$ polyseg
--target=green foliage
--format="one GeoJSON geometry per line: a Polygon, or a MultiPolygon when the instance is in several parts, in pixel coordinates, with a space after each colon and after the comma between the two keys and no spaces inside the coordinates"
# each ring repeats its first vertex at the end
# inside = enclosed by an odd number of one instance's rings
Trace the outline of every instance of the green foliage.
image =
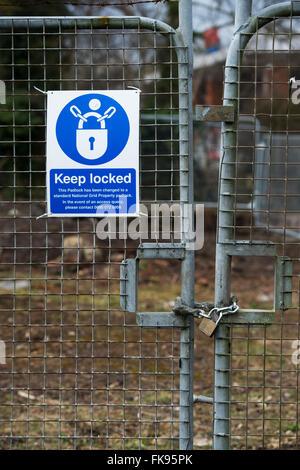
{"type": "Polygon", "coordinates": [[[299,423],[295,423],[291,425],[288,425],[286,428],[286,430],[287,430],[291,431],[296,433],[296,432],[300,430],[300,425],[297,424],[299,423]]]}

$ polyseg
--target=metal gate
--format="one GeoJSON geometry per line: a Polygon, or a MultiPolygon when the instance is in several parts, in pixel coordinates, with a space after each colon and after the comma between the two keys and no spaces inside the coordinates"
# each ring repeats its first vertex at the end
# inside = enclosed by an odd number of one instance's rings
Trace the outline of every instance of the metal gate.
{"type": "MultiPolygon", "coordinates": [[[[0,308],[1,335],[0,340],[0,448],[20,449],[192,449],[193,443],[194,317],[187,307],[194,307],[194,252],[187,249],[183,232],[178,240],[174,229],[167,244],[158,237],[149,243],[140,232],[134,241],[122,237],[124,222],[119,223],[117,240],[97,237],[97,219],[56,219],[45,216],[45,122],[46,98],[39,90],[84,90],[125,89],[129,86],[142,89],[141,156],[141,200],[148,208],[154,203],[193,203],[192,126],[191,81],[192,69],[192,22],[191,1],[181,0],[179,4],[180,29],[175,30],[160,21],[137,17],[0,18],[1,67],[0,74],[1,227],[0,308]],[[159,258],[181,277],[181,293],[173,288],[171,279],[152,276],[149,282],[156,283],[157,299],[149,298],[146,288],[139,286],[139,278],[146,278],[159,258]],[[162,292],[163,284],[170,286],[170,300],[179,295],[188,313],[174,313],[162,292]]],[[[236,32],[230,48],[225,69],[224,105],[233,108],[233,119],[223,123],[223,155],[220,171],[215,303],[219,308],[230,305],[232,293],[239,297],[240,312],[224,317],[215,334],[214,445],[216,449],[237,448],[299,448],[299,293],[299,167],[297,159],[299,123],[298,104],[292,104],[290,78],[298,76],[300,2],[273,5],[251,18],[251,0],[237,1],[236,32]],[[274,292],[267,292],[264,298],[246,297],[239,276],[246,282],[252,264],[258,286],[268,288],[274,280],[274,292]],[[235,261],[240,258],[246,267],[241,275],[235,273],[235,261]]],[[[199,396],[195,401],[212,403],[212,399],[199,396]]]]}
{"type": "Polygon", "coordinates": [[[214,441],[216,449],[237,448],[288,448],[299,449],[299,301],[300,295],[299,272],[300,260],[299,256],[300,200],[299,192],[300,172],[298,136],[299,132],[299,104],[292,102],[294,81],[299,75],[299,50],[300,2],[289,2],[271,6],[251,17],[251,0],[237,2],[236,33],[229,50],[225,70],[224,104],[234,108],[234,120],[223,124],[223,153],[220,176],[218,236],[216,266],[216,303],[220,306],[228,304],[232,292],[239,296],[241,309],[238,314],[226,317],[217,331],[215,345],[215,416],[214,441]],[[251,298],[241,289],[241,280],[246,281],[253,265],[257,280],[256,289],[251,298]],[[234,264],[240,256],[245,266],[242,274],[234,275],[234,264]],[[269,289],[264,298],[257,296],[261,286],[271,286],[274,278],[274,294],[269,289]],[[246,116],[250,120],[247,128],[239,126],[239,121],[246,116]]]}
{"type": "MultiPolygon", "coordinates": [[[[0,18],[1,66],[1,173],[2,195],[0,203],[1,219],[1,279],[0,284],[1,348],[1,427],[0,436],[1,448],[24,449],[165,449],[192,448],[192,410],[193,320],[172,325],[172,315],[166,330],[156,323],[150,329],[137,325],[135,314],[126,309],[126,259],[135,258],[137,248],[143,240],[99,240],[97,236],[97,219],[59,219],[43,217],[45,210],[45,125],[46,97],[37,90],[90,90],[125,89],[129,86],[142,89],[141,108],[146,118],[141,124],[141,201],[146,205],[157,202],[192,203],[191,102],[191,13],[186,0],[180,2],[180,26],[178,31],[159,21],[140,17],[0,18]],[[169,117],[167,124],[159,122],[160,112],[169,117]],[[120,280],[125,290],[121,294],[122,311],[120,306],[120,280]]],[[[183,294],[186,303],[193,305],[193,251],[186,252],[183,239],[174,245],[173,234],[169,244],[158,247],[158,240],[147,246],[148,264],[161,257],[177,266],[177,258],[181,265],[183,294]]],[[[147,292],[140,292],[140,310],[147,310],[147,292]]],[[[165,310],[157,296],[157,311],[165,310]]]]}

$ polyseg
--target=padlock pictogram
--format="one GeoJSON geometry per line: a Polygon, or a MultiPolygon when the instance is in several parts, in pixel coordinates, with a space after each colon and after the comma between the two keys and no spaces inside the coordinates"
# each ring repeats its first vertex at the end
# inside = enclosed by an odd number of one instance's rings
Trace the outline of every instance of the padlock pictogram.
{"type": "Polygon", "coordinates": [[[89,103],[89,108],[93,110],[84,114],[82,114],[79,108],[75,105],[70,107],[70,111],[75,117],[79,118],[79,123],[78,128],[76,131],[76,146],[79,153],[82,157],[89,159],[96,159],[104,155],[107,149],[108,141],[107,129],[105,127],[105,120],[110,118],[116,113],[116,108],[112,106],[107,109],[102,115],[95,111],[101,107],[101,101],[97,99],[92,99],[89,103]],[[100,129],[96,128],[92,129],[87,128],[83,129],[84,122],[88,122],[89,117],[96,117],[96,122],[100,124],[100,129]]]}
{"type": "MultiPolygon", "coordinates": [[[[96,159],[102,156],[106,152],[108,143],[108,137],[107,130],[105,127],[105,122],[106,121],[102,120],[98,123],[100,128],[91,129],[87,128],[83,128],[84,123],[84,119],[80,119],[78,127],[76,131],[76,143],[77,149],[81,156],[88,159],[96,159]]],[[[91,116],[99,118],[99,114],[95,112],[89,112],[84,115],[85,121],[91,116]]]]}

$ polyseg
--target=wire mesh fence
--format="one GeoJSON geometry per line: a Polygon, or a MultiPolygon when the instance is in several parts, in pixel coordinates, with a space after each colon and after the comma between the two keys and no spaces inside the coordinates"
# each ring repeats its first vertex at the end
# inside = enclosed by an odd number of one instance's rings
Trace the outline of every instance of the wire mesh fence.
{"type": "MultiPolygon", "coordinates": [[[[1,228],[0,316],[1,320],[1,343],[6,348],[6,358],[0,366],[1,416],[0,447],[16,449],[177,449],[180,421],[179,410],[180,385],[179,380],[180,332],[176,329],[162,330],[146,330],[136,326],[135,315],[120,310],[120,263],[128,256],[134,257],[139,240],[99,240],[96,233],[98,219],[75,218],[59,219],[37,218],[45,213],[45,127],[46,97],[35,90],[34,86],[42,90],[92,90],[125,89],[130,85],[143,89],[141,101],[142,114],[149,116],[141,124],[141,201],[147,204],[160,201],[179,202],[179,101],[178,58],[173,31],[162,31],[154,21],[150,31],[138,18],[121,20],[113,28],[92,18],[46,19],[2,18],[0,22],[1,52],[1,79],[6,83],[7,103],[1,105],[0,143],[1,159],[0,179],[2,187],[0,206],[1,228]],[[168,115],[168,124],[159,123],[159,114],[168,115]]],[[[147,288],[140,290],[141,309],[148,310],[147,288]]],[[[170,310],[164,299],[156,298],[155,305],[159,311],[170,310]]],[[[146,273],[149,266],[145,261],[142,267],[146,273]]]]}
{"type": "MultiPolygon", "coordinates": [[[[222,178],[220,211],[227,214],[219,222],[219,240],[224,243],[224,235],[231,244],[242,242],[255,247],[255,243],[270,243],[276,248],[276,255],[292,263],[291,303],[288,307],[277,308],[272,324],[256,326],[236,325],[230,329],[231,352],[229,362],[230,378],[226,386],[230,391],[229,433],[232,447],[254,449],[299,448],[299,268],[300,264],[299,251],[299,207],[300,169],[298,156],[299,146],[299,105],[294,102],[290,79],[299,75],[299,1],[286,6],[285,11],[274,8],[255,20],[248,31],[243,30],[240,36],[238,68],[238,80],[231,80],[227,70],[227,91],[236,85],[234,96],[240,119],[245,117],[249,120],[247,128],[239,126],[239,120],[235,129],[236,140],[225,140],[225,158],[222,164],[222,178]],[[229,206],[225,191],[225,184],[231,184],[232,193],[229,206]],[[229,167],[226,151],[235,155],[229,167]]],[[[246,286],[234,281],[231,286],[232,293],[239,295],[241,308],[252,310],[259,308],[272,310],[273,294],[274,257],[244,257],[240,260],[250,267],[256,266],[254,277],[259,292],[259,286],[264,285],[264,292],[250,296],[246,286]]],[[[226,128],[225,134],[233,130],[226,128]]]]}
{"type": "MultiPolygon", "coordinates": [[[[191,420],[193,376],[197,379],[196,390],[210,394],[213,383],[207,357],[212,358],[211,347],[203,337],[196,340],[197,363],[193,364],[193,328],[143,328],[137,325],[135,314],[120,309],[120,267],[124,259],[134,258],[142,238],[139,231],[134,241],[121,236],[115,240],[97,238],[97,218],[45,218],[46,167],[45,154],[46,96],[36,90],[107,90],[134,87],[141,89],[140,157],[141,200],[144,204],[189,202],[191,192],[189,78],[190,59],[187,48],[180,45],[176,31],[160,22],[138,18],[15,18],[0,18],[1,69],[0,90],[6,85],[6,104],[0,104],[0,179],[1,187],[0,344],[0,449],[177,449],[190,447],[195,431],[197,446],[212,446],[207,438],[213,416],[203,408],[212,404],[210,398],[195,413],[194,431],[191,420]]],[[[299,208],[300,166],[297,160],[299,120],[297,89],[300,22],[298,1],[291,6],[281,7],[253,20],[237,36],[237,64],[230,55],[225,70],[225,102],[237,106],[238,116],[233,124],[223,125],[224,153],[221,163],[219,206],[218,246],[224,249],[220,258],[217,251],[216,302],[228,304],[231,293],[238,295],[240,307],[252,315],[257,308],[268,320],[253,325],[236,322],[234,327],[220,326],[216,333],[215,368],[215,429],[216,447],[225,447],[230,438],[232,448],[299,448],[299,294],[299,208]],[[280,286],[274,276],[275,259],[293,271],[283,274],[280,286]],[[289,304],[282,303],[272,315],[273,301],[278,292],[291,300],[289,304]],[[233,248],[249,246],[250,256],[233,248]],[[230,268],[225,250],[235,254],[230,268]],[[264,256],[255,256],[260,249],[267,246],[264,256]],[[268,256],[271,246],[276,256],[268,256]]],[[[192,297],[185,265],[184,290],[180,290],[180,261],[144,259],[140,261],[139,311],[171,312],[173,299],[180,295],[192,297]]],[[[214,242],[213,235],[207,250],[197,261],[208,279],[197,276],[196,295],[211,295],[214,242]]],[[[218,140],[218,128],[211,126],[213,143],[218,140]]],[[[117,234],[122,235],[124,227],[120,221],[117,234]]]]}

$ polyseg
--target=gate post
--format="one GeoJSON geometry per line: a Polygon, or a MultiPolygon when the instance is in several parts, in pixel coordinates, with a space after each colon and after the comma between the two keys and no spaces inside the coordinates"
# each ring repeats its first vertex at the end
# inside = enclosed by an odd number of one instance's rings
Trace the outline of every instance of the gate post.
{"type": "MultiPolygon", "coordinates": [[[[181,33],[185,50],[178,50],[179,66],[179,118],[180,140],[180,199],[182,208],[181,219],[183,224],[184,210],[183,204],[193,204],[193,135],[192,84],[193,62],[193,35],[192,12],[192,2],[189,0],[179,0],[179,32],[181,33]]],[[[181,450],[189,450],[193,448],[193,383],[194,361],[194,321],[192,316],[189,317],[189,327],[181,330],[180,337],[180,437],[179,446],[181,450]]],[[[181,296],[184,303],[192,307],[194,306],[194,251],[187,250],[182,265],[181,274],[181,296]]],[[[185,233],[182,230],[182,241],[184,242],[185,233]]]]}
{"type": "Polygon", "coordinates": [[[244,24],[247,23],[252,13],[252,0],[236,0],[235,21],[235,31],[239,28],[244,24]]]}
{"type": "MultiPolygon", "coordinates": [[[[235,118],[233,123],[222,123],[222,143],[223,149],[222,176],[219,183],[219,207],[218,212],[219,218],[218,225],[216,257],[215,300],[215,306],[229,305],[230,297],[230,267],[231,257],[226,254],[222,244],[231,240],[233,236],[234,190],[236,151],[236,136],[238,109],[238,68],[239,58],[237,52],[233,57],[229,52],[225,66],[224,93],[223,105],[233,105],[235,112],[235,118]]],[[[214,391],[214,450],[229,450],[230,441],[230,327],[220,324],[215,335],[215,354],[214,391]]],[[[235,32],[248,21],[252,12],[252,0],[237,0],[235,16],[235,32]]]]}

